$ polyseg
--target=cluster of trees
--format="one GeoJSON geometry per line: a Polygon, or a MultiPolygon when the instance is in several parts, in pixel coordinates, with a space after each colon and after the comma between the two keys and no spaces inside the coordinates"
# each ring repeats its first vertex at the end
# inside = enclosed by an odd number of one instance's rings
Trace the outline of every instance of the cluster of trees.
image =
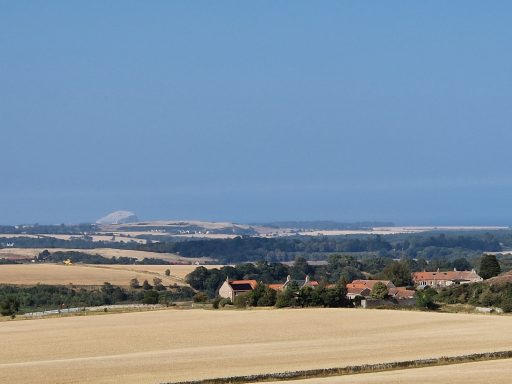
{"type": "Polygon", "coordinates": [[[252,307],[263,307],[274,306],[278,308],[289,307],[352,307],[353,303],[346,298],[346,282],[343,281],[333,287],[328,288],[324,285],[314,288],[308,286],[300,287],[294,282],[290,283],[283,291],[276,291],[263,284],[258,284],[254,290],[245,294],[239,295],[235,298],[234,305],[239,308],[252,307]]]}
{"type": "Polygon", "coordinates": [[[111,241],[93,241],[92,237],[88,236],[73,237],[68,240],[56,238],[51,236],[29,237],[19,236],[21,237],[6,238],[2,239],[3,247],[7,243],[14,243],[16,248],[44,248],[48,249],[55,248],[82,249],[110,248],[134,250],[138,250],[141,244],[134,241],[121,242],[111,241]]]}
{"type": "Polygon", "coordinates": [[[451,260],[464,257],[467,258],[472,258],[484,252],[498,251],[502,249],[499,237],[493,234],[486,233],[480,234],[479,233],[468,235],[447,235],[442,233],[437,235],[407,235],[404,240],[398,241],[393,245],[397,256],[403,256],[428,260],[443,259],[451,260]]]}
{"type": "Polygon", "coordinates": [[[440,290],[435,299],[439,302],[450,304],[468,304],[489,307],[497,307],[502,308],[504,312],[512,312],[512,284],[508,283],[496,284],[492,285],[482,282],[480,283],[457,285],[445,288],[440,290]]]}
{"type": "Polygon", "coordinates": [[[239,264],[235,266],[225,266],[219,269],[208,269],[204,267],[198,267],[186,277],[186,282],[195,289],[206,293],[208,297],[214,298],[225,279],[252,279],[266,284],[286,281],[288,274],[293,279],[304,279],[307,274],[313,279],[328,284],[332,284],[343,279],[350,282],[356,279],[366,279],[370,277],[376,279],[390,280],[397,286],[413,286],[411,273],[424,270],[430,271],[441,270],[470,270],[473,266],[467,259],[461,258],[450,261],[444,259],[428,262],[422,259],[416,260],[409,258],[404,258],[399,261],[380,256],[376,256],[359,259],[355,255],[339,254],[330,254],[325,265],[310,265],[304,257],[298,257],[292,265],[280,263],[270,263],[263,261],[252,263],[239,264]]]}
{"type": "Polygon", "coordinates": [[[219,288],[226,279],[253,279],[267,284],[273,282],[284,281],[290,272],[290,267],[280,263],[269,263],[263,261],[255,263],[249,263],[232,266],[224,266],[219,269],[208,269],[202,266],[198,267],[186,277],[186,281],[192,288],[206,293],[211,298],[216,296],[219,288]]]}
{"type": "Polygon", "coordinates": [[[190,301],[195,293],[191,288],[174,285],[163,290],[159,290],[153,286],[146,286],[147,289],[129,290],[105,282],[101,287],[92,289],[78,288],[64,286],[42,285],[27,287],[4,285],[0,285],[0,313],[4,316],[13,316],[20,311],[22,312],[37,311],[66,308],[132,303],[154,304],[159,303],[165,304],[175,301],[190,301]]]}
{"type": "Polygon", "coordinates": [[[32,225],[24,225],[16,226],[4,225],[0,225],[0,233],[5,234],[56,234],[79,235],[93,232],[97,231],[97,226],[94,224],[87,224],[67,225],[63,224],[59,225],[43,225],[36,224],[32,225]]]}
{"type": "Polygon", "coordinates": [[[76,251],[59,251],[51,253],[47,250],[44,250],[35,257],[36,262],[62,262],[69,259],[74,263],[99,264],[113,264],[132,265],[136,264],[147,265],[158,265],[169,264],[169,262],[158,258],[144,258],[142,261],[135,258],[127,257],[117,257],[107,258],[97,254],[92,254],[76,251]]]}
{"type": "MultiPolygon", "coordinates": [[[[64,308],[65,307],[75,307],[90,306],[107,305],[132,301],[137,301],[135,297],[131,293],[119,287],[113,286],[106,282],[101,288],[94,289],[74,288],[63,286],[41,285],[30,287],[11,286],[5,285],[0,286],[0,297],[8,298],[10,302],[18,302],[17,308],[23,311],[33,311],[64,308]]],[[[3,308],[4,304],[0,304],[3,308]]]]}
{"type": "Polygon", "coordinates": [[[485,234],[447,236],[443,234],[434,235],[415,235],[385,236],[347,236],[313,237],[303,236],[280,238],[267,238],[243,236],[232,239],[210,239],[181,241],[171,238],[159,238],[159,242],[151,242],[140,244],[133,241],[127,242],[114,242],[104,241],[94,242],[86,236],[66,240],[47,237],[34,238],[22,237],[5,240],[14,241],[17,247],[64,248],[75,248],[79,249],[108,247],[122,249],[140,250],[163,253],[178,253],[185,257],[207,257],[215,259],[220,263],[227,264],[258,260],[273,262],[291,261],[301,256],[311,259],[321,260],[333,253],[356,253],[362,258],[376,255],[387,258],[412,258],[444,262],[462,258],[473,258],[484,252],[497,251],[501,250],[501,242],[512,244],[512,235],[501,234],[497,235],[485,234]]]}
{"type": "Polygon", "coordinates": [[[17,260],[11,259],[0,258],[0,265],[13,264],[21,264],[21,262],[17,260]]]}
{"type": "MultiPolygon", "coordinates": [[[[190,300],[195,296],[195,292],[192,288],[184,286],[178,286],[176,283],[167,287],[163,284],[161,279],[157,277],[153,277],[153,284],[151,284],[146,280],[141,284],[137,278],[130,279],[130,287],[134,290],[140,289],[144,294],[142,301],[145,304],[167,303],[171,301],[186,301],[190,300]]],[[[168,268],[165,272],[167,276],[171,273],[168,268]]]]}

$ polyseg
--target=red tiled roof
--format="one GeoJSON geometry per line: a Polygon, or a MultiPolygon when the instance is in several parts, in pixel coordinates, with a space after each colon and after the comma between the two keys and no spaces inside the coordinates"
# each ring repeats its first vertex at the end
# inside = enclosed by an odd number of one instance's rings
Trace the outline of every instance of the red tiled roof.
{"type": "Polygon", "coordinates": [[[443,271],[439,272],[413,272],[412,277],[415,282],[429,280],[437,280],[460,281],[464,281],[479,280],[480,276],[473,271],[448,271],[444,272],[443,271]]]}
{"type": "Polygon", "coordinates": [[[349,294],[365,296],[369,295],[371,292],[371,290],[367,287],[363,287],[365,288],[347,288],[347,294],[349,294]]]}
{"type": "Polygon", "coordinates": [[[403,287],[400,287],[396,288],[389,288],[388,293],[396,298],[400,299],[404,299],[413,298],[415,294],[416,290],[409,290],[403,287]]]}
{"type": "Polygon", "coordinates": [[[378,283],[382,283],[387,286],[390,284],[392,284],[391,281],[381,280],[355,280],[351,283],[347,284],[347,288],[366,288],[373,289],[373,286],[378,283]]]}
{"type": "Polygon", "coordinates": [[[233,290],[246,291],[255,289],[257,282],[256,280],[231,280],[227,283],[232,287],[233,290]]]}
{"type": "Polygon", "coordinates": [[[274,290],[279,291],[277,290],[282,290],[284,284],[280,284],[278,283],[276,284],[269,284],[268,287],[274,290]]]}

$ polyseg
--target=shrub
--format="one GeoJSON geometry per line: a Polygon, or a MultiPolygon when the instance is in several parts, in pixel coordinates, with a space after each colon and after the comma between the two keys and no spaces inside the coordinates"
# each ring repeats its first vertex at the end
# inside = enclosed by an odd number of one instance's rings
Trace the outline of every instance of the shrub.
{"type": "Polygon", "coordinates": [[[508,313],[512,312],[512,298],[507,296],[508,297],[503,298],[501,302],[501,309],[504,311],[502,312],[508,313]]]}
{"type": "Polygon", "coordinates": [[[415,293],[416,299],[416,306],[421,309],[428,309],[433,310],[438,308],[439,307],[434,301],[434,299],[437,294],[437,292],[433,289],[429,287],[426,287],[425,289],[418,291],[415,293]]]}
{"type": "Polygon", "coordinates": [[[276,304],[274,305],[278,308],[282,308],[287,307],[294,306],[296,301],[295,299],[295,295],[292,289],[288,288],[284,289],[284,290],[277,293],[276,304]]]}
{"type": "Polygon", "coordinates": [[[240,308],[246,308],[249,304],[249,299],[248,294],[240,294],[235,297],[234,303],[235,307],[240,308]]]}
{"type": "Polygon", "coordinates": [[[193,301],[196,303],[204,303],[208,301],[208,296],[203,292],[197,292],[193,297],[193,301]]]}
{"type": "Polygon", "coordinates": [[[151,290],[149,290],[144,293],[143,303],[146,304],[157,304],[159,301],[159,296],[158,292],[151,290]]]}
{"type": "Polygon", "coordinates": [[[371,291],[371,297],[375,299],[384,299],[386,298],[388,294],[388,290],[385,284],[381,282],[377,282],[373,287],[371,291]]]}
{"type": "Polygon", "coordinates": [[[219,306],[221,299],[220,297],[216,297],[212,302],[212,305],[214,309],[218,309],[219,307],[219,306]]]}
{"type": "Polygon", "coordinates": [[[222,298],[219,303],[220,308],[221,307],[225,307],[227,305],[232,305],[231,299],[229,298],[222,298]]]}
{"type": "Polygon", "coordinates": [[[9,316],[14,319],[16,315],[17,312],[19,311],[20,303],[19,299],[16,296],[12,295],[7,295],[0,303],[0,314],[3,316],[9,316]]]}
{"type": "Polygon", "coordinates": [[[143,285],[142,283],[142,288],[145,290],[151,290],[152,288],[152,287],[147,280],[144,280],[143,285]]]}

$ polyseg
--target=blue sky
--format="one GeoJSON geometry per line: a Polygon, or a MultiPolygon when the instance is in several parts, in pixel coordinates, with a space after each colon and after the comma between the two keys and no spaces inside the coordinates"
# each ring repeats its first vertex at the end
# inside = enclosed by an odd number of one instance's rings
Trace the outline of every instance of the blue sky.
{"type": "Polygon", "coordinates": [[[0,130],[2,175],[0,193],[0,223],[49,223],[93,221],[114,209],[134,210],[142,219],[192,219],[253,221],[327,219],[344,221],[389,220],[402,224],[511,224],[512,211],[511,147],[512,143],[512,35],[510,2],[444,1],[413,2],[309,1],[209,1],[86,1],[17,2],[0,0],[0,130]]]}

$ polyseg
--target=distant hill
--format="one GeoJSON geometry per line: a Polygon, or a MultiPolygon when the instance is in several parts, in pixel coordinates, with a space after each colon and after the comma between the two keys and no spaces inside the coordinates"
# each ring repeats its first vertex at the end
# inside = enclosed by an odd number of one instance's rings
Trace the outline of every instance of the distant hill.
{"type": "Polygon", "coordinates": [[[138,217],[132,212],[128,211],[115,211],[101,218],[96,221],[97,224],[107,225],[122,224],[134,223],[139,221],[138,217]]]}
{"type": "Polygon", "coordinates": [[[360,230],[371,229],[377,227],[393,227],[395,223],[389,222],[361,222],[347,223],[332,221],[277,221],[279,222],[262,223],[253,225],[258,225],[275,228],[303,229],[314,230],[360,230]]]}

